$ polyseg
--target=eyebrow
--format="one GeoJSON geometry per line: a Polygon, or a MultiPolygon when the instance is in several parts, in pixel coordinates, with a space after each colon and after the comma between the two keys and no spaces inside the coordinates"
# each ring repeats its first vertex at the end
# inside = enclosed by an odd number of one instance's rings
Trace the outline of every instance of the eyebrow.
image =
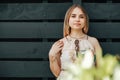
{"type": "MultiPolygon", "coordinates": [[[[85,16],[85,14],[81,14],[79,15],[85,16]]],[[[77,15],[75,14],[70,14],[73,15],[77,15]]]]}

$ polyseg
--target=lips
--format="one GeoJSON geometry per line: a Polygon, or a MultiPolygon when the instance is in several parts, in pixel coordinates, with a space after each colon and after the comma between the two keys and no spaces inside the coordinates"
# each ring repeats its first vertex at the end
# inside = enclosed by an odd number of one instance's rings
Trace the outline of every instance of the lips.
{"type": "Polygon", "coordinates": [[[82,25],[79,23],[74,23],[74,25],[82,25]]]}

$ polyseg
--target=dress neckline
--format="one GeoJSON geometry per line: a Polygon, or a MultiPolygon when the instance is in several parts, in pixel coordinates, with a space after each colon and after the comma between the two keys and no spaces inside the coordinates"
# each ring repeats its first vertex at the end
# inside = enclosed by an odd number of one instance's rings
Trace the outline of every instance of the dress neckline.
{"type": "Polygon", "coordinates": [[[84,36],[80,38],[76,38],[69,35],[65,38],[68,38],[66,39],[71,41],[80,40],[78,41],[84,40],[88,40],[88,35],[85,34],[84,36]]]}
{"type": "Polygon", "coordinates": [[[83,35],[79,38],[74,37],[70,35],[68,35],[69,37],[74,39],[79,40],[80,38],[80,40],[85,38],[86,36],[86,34],[83,35]]]}

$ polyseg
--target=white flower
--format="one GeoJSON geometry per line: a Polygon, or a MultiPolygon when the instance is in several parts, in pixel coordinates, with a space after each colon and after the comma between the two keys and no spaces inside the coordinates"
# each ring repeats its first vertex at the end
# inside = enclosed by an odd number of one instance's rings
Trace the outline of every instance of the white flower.
{"type": "Polygon", "coordinates": [[[80,75],[81,73],[81,69],[79,65],[72,63],[74,64],[69,64],[69,67],[68,67],[71,73],[75,75],[80,75]]]}
{"type": "Polygon", "coordinates": [[[84,55],[83,62],[82,60],[81,66],[86,69],[88,69],[92,67],[94,61],[94,57],[92,51],[90,49],[86,51],[84,55]]]}
{"type": "Polygon", "coordinates": [[[113,80],[119,80],[120,78],[120,66],[117,66],[114,71],[113,78],[113,80]]]}
{"type": "Polygon", "coordinates": [[[106,76],[102,79],[105,80],[110,80],[110,77],[108,76],[106,76]]]}

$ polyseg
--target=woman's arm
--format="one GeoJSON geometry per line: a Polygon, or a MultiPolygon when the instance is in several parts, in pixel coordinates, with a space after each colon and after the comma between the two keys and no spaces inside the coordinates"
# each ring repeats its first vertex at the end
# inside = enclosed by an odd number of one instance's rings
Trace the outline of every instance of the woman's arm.
{"type": "Polygon", "coordinates": [[[57,77],[58,77],[59,73],[60,75],[61,67],[60,58],[62,47],[63,49],[63,42],[62,41],[58,41],[53,44],[51,50],[50,48],[49,56],[50,68],[53,74],[57,77]]]}
{"type": "Polygon", "coordinates": [[[94,41],[94,45],[96,58],[97,67],[99,67],[101,63],[102,59],[102,49],[97,39],[95,37],[94,41]]]}
{"type": "Polygon", "coordinates": [[[59,54],[61,53],[57,53],[58,55],[57,56],[49,55],[50,67],[51,70],[53,74],[57,77],[59,76],[61,69],[60,62],[60,58],[59,54]]]}

